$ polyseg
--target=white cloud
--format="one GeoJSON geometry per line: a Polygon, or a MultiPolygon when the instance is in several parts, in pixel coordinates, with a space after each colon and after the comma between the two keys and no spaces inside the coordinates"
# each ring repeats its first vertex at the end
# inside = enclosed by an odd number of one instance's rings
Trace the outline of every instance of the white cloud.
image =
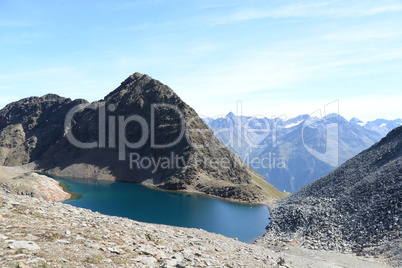
{"type": "Polygon", "coordinates": [[[258,52],[245,52],[236,58],[219,64],[213,63],[202,66],[194,66],[194,72],[184,77],[171,78],[169,82],[177,88],[182,90],[184,95],[189,94],[187,89],[192,88],[191,96],[214,96],[222,98],[226,96],[290,89],[303,88],[305,83],[323,83],[323,86],[333,80],[361,76],[375,75],[387,71],[380,63],[387,63],[390,72],[396,70],[398,66],[389,62],[402,58],[402,48],[390,49],[386,52],[381,49],[373,50],[369,48],[358,48],[343,49],[336,46],[323,46],[320,42],[314,46],[302,46],[296,42],[290,46],[275,50],[268,48],[264,51],[258,52]],[[291,52],[297,50],[299,52],[291,52]]]}
{"type": "MultiPolygon", "coordinates": [[[[14,47],[8,44],[38,42],[42,50],[20,50],[16,45],[14,54],[0,63],[0,88],[3,102],[15,99],[11,90],[22,97],[45,94],[50,92],[73,98],[100,99],[113,89],[130,74],[136,71],[146,73],[172,87],[181,97],[198,111],[207,115],[225,114],[234,108],[238,99],[244,100],[245,114],[255,113],[271,115],[309,113],[331,101],[333,96],[338,95],[342,104],[345,100],[348,113],[364,118],[363,112],[355,112],[348,97],[354,94],[355,89],[364,95],[387,89],[386,96],[399,97],[393,93],[402,76],[401,60],[402,56],[402,32],[399,28],[402,16],[397,17],[402,9],[401,1],[385,0],[380,2],[371,0],[363,1],[350,0],[320,1],[305,0],[295,1],[249,1],[235,0],[230,2],[209,0],[182,3],[176,1],[168,7],[167,12],[179,7],[189,12],[173,17],[167,16],[145,22],[129,17],[131,24],[119,17],[127,9],[126,17],[140,8],[152,15],[168,5],[152,6],[159,1],[120,1],[111,3],[103,0],[97,8],[120,12],[110,12],[113,23],[98,24],[105,37],[98,40],[75,39],[65,42],[47,43],[45,38],[39,35],[41,30],[49,31],[49,36],[60,34],[47,27],[5,32],[0,38],[1,43],[5,43],[5,50],[14,47]],[[337,91],[333,94],[321,94],[320,88],[337,91]],[[59,53],[52,50],[60,44],[59,53]],[[270,20],[251,21],[264,18],[274,18],[270,20]],[[338,83],[346,86],[335,89],[338,83]],[[215,24],[227,24],[219,28],[215,24]],[[349,84],[345,80],[354,82],[349,84]]],[[[24,27],[29,25],[0,20],[0,26],[11,27],[24,27]]],[[[82,36],[95,37],[93,29],[87,28],[83,22],[82,36]]],[[[386,106],[386,102],[399,107],[395,102],[385,98],[379,103],[386,106]]],[[[364,105],[367,114],[374,112],[370,105],[364,105]]],[[[372,104],[376,97],[369,97],[366,102],[372,104]]]]}
{"type": "Polygon", "coordinates": [[[239,59],[232,62],[210,66],[205,69],[199,70],[191,76],[181,77],[171,82],[178,88],[182,89],[184,94],[186,94],[185,88],[191,88],[191,96],[203,96],[203,95],[223,97],[229,95],[235,95],[254,92],[262,90],[270,90],[284,88],[291,84],[297,83],[304,79],[301,66],[297,66],[297,64],[290,61],[282,60],[275,58],[270,59],[256,57],[248,59],[239,59]]]}
{"type": "Polygon", "coordinates": [[[394,12],[401,11],[402,9],[402,5],[387,5],[389,6],[384,6],[376,7],[369,9],[363,10],[357,13],[358,14],[360,13],[361,16],[368,15],[374,15],[382,13],[394,12]]]}
{"type": "Polygon", "coordinates": [[[356,17],[374,15],[384,13],[397,12],[402,10],[402,4],[389,4],[382,2],[376,2],[370,1],[354,3],[349,1],[318,1],[314,2],[304,2],[296,4],[292,4],[276,7],[271,6],[263,8],[244,8],[243,10],[237,11],[229,15],[211,20],[213,24],[225,24],[244,21],[266,18],[279,18],[300,17],[304,18],[313,17],[356,17]]]}
{"type": "Polygon", "coordinates": [[[394,25],[384,25],[383,27],[379,27],[375,28],[364,26],[366,27],[361,27],[353,29],[348,29],[323,35],[319,38],[326,41],[336,41],[351,42],[355,42],[368,41],[374,39],[389,39],[398,37],[402,37],[402,32],[399,27],[396,30],[394,25]]]}

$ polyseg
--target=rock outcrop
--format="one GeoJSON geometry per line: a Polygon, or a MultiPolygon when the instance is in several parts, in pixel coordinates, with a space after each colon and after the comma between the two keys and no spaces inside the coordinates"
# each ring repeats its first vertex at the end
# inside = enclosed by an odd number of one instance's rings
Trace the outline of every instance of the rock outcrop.
{"type": "Polygon", "coordinates": [[[267,233],[260,241],[264,243],[275,243],[279,241],[300,241],[305,247],[315,249],[331,249],[341,251],[351,251],[361,255],[382,256],[389,259],[391,264],[398,266],[402,266],[402,144],[402,126],[390,132],[387,136],[373,146],[354,157],[329,174],[270,206],[271,221],[267,229],[267,233]]]}
{"type": "MultiPolygon", "coordinates": [[[[45,200],[55,202],[67,200],[71,197],[71,194],[65,192],[58,182],[46,176],[42,175],[33,172],[29,172],[10,178],[0,178],[0,193],[10,193],[20,195],[24,195],[32,197],[40,198],[45,200]]],[[[0,169],[0,172],[4,170],[0,169]]]]}
{"type": "Polygon", "coordinates": [[[30,97],[9,104],[0,111],[0,165],[7,166],[17,166],[26,164],[38,160],[50,147],[63,138],[64,130],[64,120],[67,113],[71,109],[76,105],[82,103],[87,103],[83,100],[75,100],[67,99],[54,94],[48,94],[41,97],[30,97]]]}
{"type": "Polygon", "coordinates": [[[35,169],[51,175],[63,177],[88,178],[103,180],[120,180],[141,183],[166,189],[203,193],[237,201],[259,203],[264,203],[285,196],[261,177],[257,175],[232,152],[218,140],[193,109],[181,100],[169,87],[146,75],[135,73],[129,77],[103,100],[90,104],[83,100],[70,100],[51,94],[41,97],[31,97],[8,105],[0,111],[0,164],[8,166],[16,166],[34,162],[35,169]]]}

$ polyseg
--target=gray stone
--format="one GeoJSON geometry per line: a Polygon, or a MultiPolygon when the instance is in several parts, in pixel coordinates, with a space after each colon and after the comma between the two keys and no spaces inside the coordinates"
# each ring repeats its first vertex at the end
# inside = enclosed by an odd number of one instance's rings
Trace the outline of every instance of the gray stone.
{"type": "Polygon", "coordinates": [[[65,240],[56,240],[57,243],[64,244],[69,244],[72,242],[65,240]]]}
{"type": "Polygon", "coordinates": [[[122,253],[117,249],[113,247],[108,247],[110,248],[107,248],[111,253],[120,254],[122,253]]]}
{"type": "Polygon", "coordinates": [[[35,250],[39,250],[40,248],[35,242],[31,241],[14,241],[9,247],[12,249],[20,249],[35,250]]]}
{"type": "Polygon", "coordinates": [[[8,237],[2,234],[0,234],[0,239],[3,240],[7,240],[8,238],[8,237]]]}
{"type": "Polygon", "coordinates": [[[153,257],[149,256],[140,256],[136,258],[137,261],[142,263],[148,266],[149,267],[155,267],[156,263],[157,263],[157,259],[153,257]]]}

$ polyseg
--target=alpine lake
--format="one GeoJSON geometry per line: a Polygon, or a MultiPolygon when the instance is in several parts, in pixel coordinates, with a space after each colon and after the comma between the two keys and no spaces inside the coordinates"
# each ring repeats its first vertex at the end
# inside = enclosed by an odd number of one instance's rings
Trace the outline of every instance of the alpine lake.
{"type": "Polygon", "coordinates": [[[234,203],[211,197],[202,195],[152,189],[139,184],[126,182],[106,182],[102,181],[54,178],[62,183],[66,190],[74,194],[72,199],[62,202],[78,207],[89,209],[106,215],[123,217],[138,221],[152,223],[200,229],[237,239],[244,242],[250,243],[265,233],[265,228],[269,222],[269,211],[267,206],[234,203]]]}

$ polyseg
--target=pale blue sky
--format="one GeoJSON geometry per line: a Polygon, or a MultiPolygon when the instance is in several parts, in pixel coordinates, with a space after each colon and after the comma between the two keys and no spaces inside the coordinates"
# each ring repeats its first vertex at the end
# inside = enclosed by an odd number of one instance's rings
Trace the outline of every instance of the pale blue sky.
{"type": "Polygon", "coordinates": [[[273,1],[243,0],[221,1],[203,0],[183,1],[175,0],[101,1],[44,1],[0,0],[0,107],[24,97],[53,93],[72,98],[84,98],[90,101],[101,99],[120,84],[126,77],[135,72],[145,73],[168,85],[201,115],[216,116],[236,111],[236,101],[242,101],[244,115],[287,116],[310,113],[335,100],[339,100],[340,113],[348,118],[356,116],[366,121],[381,117],[391,119],[402,117],[402,1],[387,0],[375,1],[331,0],[325,1],[273,1]]]}

